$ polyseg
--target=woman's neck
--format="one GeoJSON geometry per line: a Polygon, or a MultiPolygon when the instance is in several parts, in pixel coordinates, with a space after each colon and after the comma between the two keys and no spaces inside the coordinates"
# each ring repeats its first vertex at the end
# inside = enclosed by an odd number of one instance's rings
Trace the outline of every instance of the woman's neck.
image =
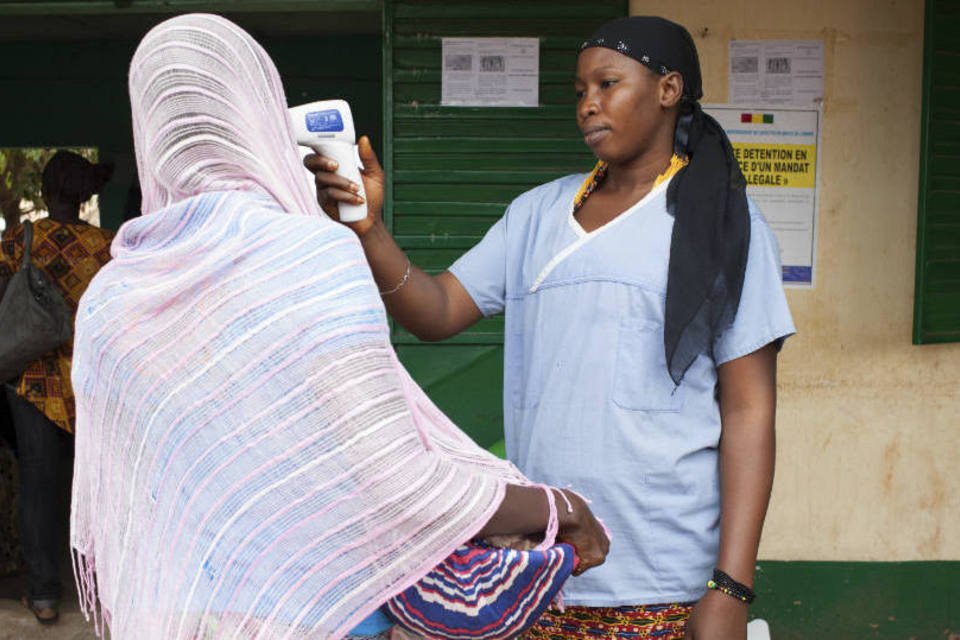
{"type": "Polygon", "coordinates": [[[625,194],[647,192],[651,189],[657,178],[669,167],[673,153],[670,147],[645,154],[628,163],[618,164],[608,164],[604,187],[610,193],[620,193],[625,194]]]}
{"type": "Polygon", "coordinates": [[[74,205],[68,204],[56,203],[49,206],[48,211],[50,219],[63,223],[70,224],[77,224],[81,222],[79,215],[79,207],[74,205]]]}

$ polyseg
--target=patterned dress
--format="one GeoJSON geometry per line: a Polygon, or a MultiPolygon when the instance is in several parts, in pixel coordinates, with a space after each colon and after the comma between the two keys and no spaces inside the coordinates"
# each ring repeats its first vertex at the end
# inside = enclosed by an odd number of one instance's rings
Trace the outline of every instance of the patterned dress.
{"type": "Polygon", "coordinates": [[[675,603],[658,605],[611,607],[591,607],[569,606],[562,612],[554,610],[548,611],[524,637],[525,640],[594,640],[605,638],[640,640],[683,640],[687,621],[695,603],[675,603]]]}
{"type": "MultiPolygon", "coordinates": [[[[74,314],[79,300],[95,274],[110,258],[110,244],[114,233],[85,223],[69,224],[46,218],[34,223],[34,236],[32,244],[32,261],[51,281],[57,284],[74,314]]],[[[35,406],[56,425],[69,433],[73,433],[75,414],[74,396],[70,381],[72,342],[47,354],[30,365],[22,375],[17,386],[17,394],[35,406]]],[[[23,248],[23,225],[18,225],[4,235],[0,248],[0,278],[8,278],[19,269],[23,248]]]]}

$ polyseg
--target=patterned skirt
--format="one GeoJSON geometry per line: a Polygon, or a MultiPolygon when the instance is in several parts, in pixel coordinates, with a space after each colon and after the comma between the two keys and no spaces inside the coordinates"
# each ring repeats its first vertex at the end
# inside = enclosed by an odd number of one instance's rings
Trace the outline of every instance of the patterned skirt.
{"type": "Polygon", "coordinates": [[[690,603],[613,607],[591,607],[567,606],[564,612],[549,610],[523,637],[527,640],[597,640],[602,638],[624,640],[682,640],[688,618],[695,603],[690,603]]]}

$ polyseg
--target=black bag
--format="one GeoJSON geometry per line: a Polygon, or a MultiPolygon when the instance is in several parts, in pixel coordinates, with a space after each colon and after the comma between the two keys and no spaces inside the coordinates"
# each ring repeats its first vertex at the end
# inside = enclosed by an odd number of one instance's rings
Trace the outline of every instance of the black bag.
{"type": "Polygon", "coordinates": [[[7,282],[0,305],[0,382],[19,376],[33,362],[71,339],[73,330],[73,319],[71,311],[59,290],[41,271],[30,262],[33,227],[29,220],[24,225],[24,246],[21,267],[7,282]]]}

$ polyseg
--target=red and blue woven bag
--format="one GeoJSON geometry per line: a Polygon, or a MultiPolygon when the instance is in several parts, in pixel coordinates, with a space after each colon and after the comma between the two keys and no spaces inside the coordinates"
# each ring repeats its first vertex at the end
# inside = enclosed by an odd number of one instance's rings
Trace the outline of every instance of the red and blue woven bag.
{"type": "Polygon", "coordinates": [[[384,608],[398,624],[412,632],[429,639],[474,639],[495,640],[513,638],[534,624],[557,596],[576,565],[574,548],[567,544],[556,544],[544,550],[525,551],[468,543],[458,548],[444,561],[414,585],[389,600],[384,608]]]}

